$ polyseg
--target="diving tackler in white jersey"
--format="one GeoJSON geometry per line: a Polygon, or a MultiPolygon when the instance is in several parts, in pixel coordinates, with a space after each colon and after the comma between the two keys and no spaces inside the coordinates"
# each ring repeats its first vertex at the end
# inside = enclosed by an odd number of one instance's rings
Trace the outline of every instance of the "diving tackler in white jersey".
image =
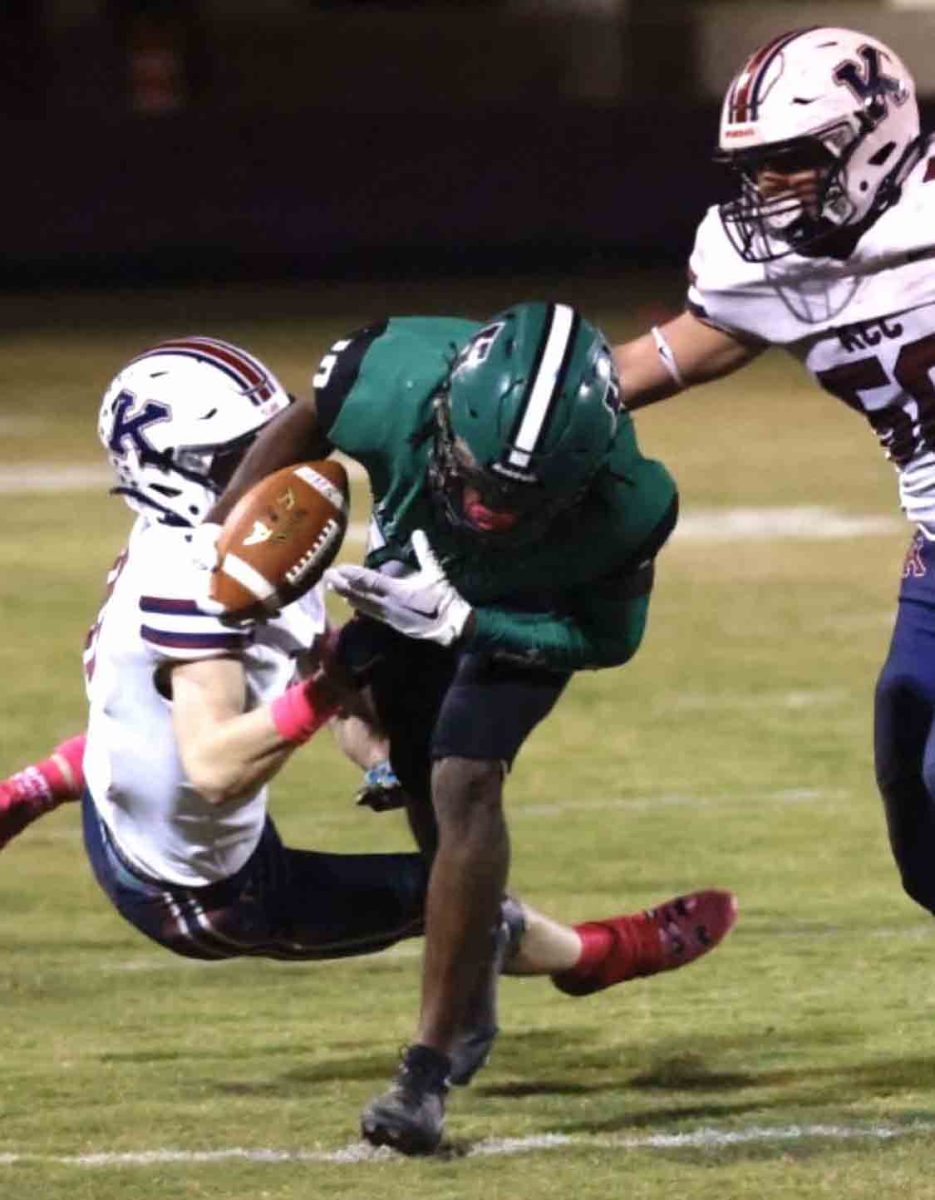
{"type": "Polygon", "coordinates": [[[217,340],[194,336],[162,343],[133,360],[116,377],[104,395],[98,429],[119,483],[115,490],[138,515],[126,549],[110,575],[108,597],[88,640],[85,657],[90,716],[84,762],[89,792],[112,841],[127,861],[147,875],[176,885],[201,886],[227,877],[243,865],[258,844],[266,817],[266,787],[236,804],[217,805],[204,799],[186,776],[176,745],[169,680],[172,664],[229,657],[242,662],[249,707],[270,703],[294,682],[297,661],[326,626],[320,587],[265,622],[226,622],[205,606],[206,572],[192,560],[192,531],[217,498],[256,433],[291,401],[272,373],[242,349],[217,340]]]}

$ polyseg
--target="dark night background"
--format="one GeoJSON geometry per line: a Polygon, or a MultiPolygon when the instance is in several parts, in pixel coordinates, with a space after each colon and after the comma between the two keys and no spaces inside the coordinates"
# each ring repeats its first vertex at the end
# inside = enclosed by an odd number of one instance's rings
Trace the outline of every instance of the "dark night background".
{"type": "MultiPolygon", "coordinates": [[[[771,5],[631,0],[302,0],[258,5],[186,0],[0,0],[0,132],[4,163],[0,218],[0,282],[18,288],[38,283],[302,277],[324,273],[464,272],[587,266],[676,264],[684,260],[701,210],[731,185],[711,160],[723,66],[705,62],[727,21],[742,58],[762,37],[755,31],[744,41],[744,13],[775,9],[771,32],[795,23],[803,6],[777,0],[771,5]]],[[[828,20],[877,5],[813,4],[828,20]]]]}

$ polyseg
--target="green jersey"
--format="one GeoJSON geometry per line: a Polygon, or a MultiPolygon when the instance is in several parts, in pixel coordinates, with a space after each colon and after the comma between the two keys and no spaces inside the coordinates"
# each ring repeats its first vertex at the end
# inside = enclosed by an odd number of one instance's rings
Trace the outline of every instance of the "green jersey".
{"type": "Polygon", "coordinates": [[[393,560],[414,567],[410,541],[413,531],[422,528],[452,583],[474,609],[473,631],[467,642],[469,649],[491,651],[562,671],[619,664],[633,655],[643,634],[652,580],[652,559],[675,523],[676,486],[663,465],[640,455],[630,417],[622,412],[608,459],[579,502],[554,519],[538,540],[518,545],[480,538],[452,527],[434,501],[426,479],[434,428],[432,401],[461,347],[482,326],[472,321],[449,318],[393,318],[336,344],[316,375],[319,421],[331,444],[364,466],[372,488],[374,533],[367,563],[376,568],[393,560]]]}

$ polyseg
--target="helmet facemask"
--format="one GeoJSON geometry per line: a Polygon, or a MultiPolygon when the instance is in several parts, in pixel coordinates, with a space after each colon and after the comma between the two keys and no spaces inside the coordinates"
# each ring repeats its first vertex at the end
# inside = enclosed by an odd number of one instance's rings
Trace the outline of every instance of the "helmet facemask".
{"type": "Polygon", "coordinates": [[[847,130],[839,127],[822,137],[802,138],[722,157],[739,177],[740,191],[736,198],[721,207],[722,221],[735,248],[746,261],[767,262],[807,249],[847,224],[853,213],[846,186],[847,160],[857,141],[845,142],[847,130]]]}
{"type": "Polygon", "coordinates": [[[151,511],[151,515],[170,525],[186,525],[202,518],[214,501],[221,495],[259,431],[255,430],[232,442],[215,447],[177,447],[141,455],[140,465],[146,470],[147,478],[146,490],[121,484],[111,489],[111,494],[132,499],[151,511]],[[201,493],[200,504],[190,503],[192,521],[185,521],[171,508],[187,495],[190,502],[194,491],[201,493]]]}
{"type": "Polygon", "coordinates": [[[739,175],[740,195],[720,208],[724,229],[740,256],[748,262],[767,263],[794,253],[846,255],[877,218],[898,199],[901,185],[920,155],[918,110],[911,76],[893,52],[875,40],[850,30],[821,27],[781,35],[755,52],[728,89],[722,112],[718,159],[730,165],[739,175]]]}
{"type": "Polygon", "coordinates": [[[496,464],[487,468],[478,462],[465,441],[456,435],[451,422],[450,404],[447,389],[442,389],[433,400],[434,436],[427,474],[431,494],[444,519],[452,528],[493,544],[514,546],[536,538],[561,509],[571,504],[576,497],[557,497],[549,494],[533,472],[508,474],[497,470],[496,464]]]}

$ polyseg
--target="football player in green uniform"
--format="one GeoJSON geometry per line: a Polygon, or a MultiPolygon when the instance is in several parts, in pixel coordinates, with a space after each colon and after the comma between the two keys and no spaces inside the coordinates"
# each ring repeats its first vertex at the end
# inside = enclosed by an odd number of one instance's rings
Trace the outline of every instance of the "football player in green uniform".
{"type": "MultiPolygon", "coordinates": [[[[520,303],[486,323],[444,318],[391,318],[335,343],[314,376],[314,393],[277,417],[250,452],[211,519],[221,520],[246,485],[284,464],[341,450],[365,467],[373,494],[373,519],[366,565],[332,567],[326,580],[359,614],[341,632],[339,658],[371,686],[378,721],[389,737],[391,762],[409,798],[409,823],[432,865],[427,900],[422,1003],[417,1032],[388,1091],[366,1106],[361,1120],[365,1138],[410,1153],[431,1153],[441,1138],[452,1048],[488,982],[509,864],[509,841],[502,800],[505,775],[530,731],[551,711],[574,671],[623,665],[637,650],[645,628],[655,557],[676,523],[678,494],[663,464],[641,456],[629,416],[621,408],[613,357],[601,333],[567,304],[520,303]]],[[[729,892],[698,892],[691,912],[669,914],[679,927],[675,938],[660,925],[649,933],[659,970],[691,960],[721,939],[734,921],[735,905],[729,892]]],[[[577,966],[554,979],[564,991],[580,995],[607,985],[614,972],[612,947],[627,939],[609,922],[593,929],[577,966]]]]}

